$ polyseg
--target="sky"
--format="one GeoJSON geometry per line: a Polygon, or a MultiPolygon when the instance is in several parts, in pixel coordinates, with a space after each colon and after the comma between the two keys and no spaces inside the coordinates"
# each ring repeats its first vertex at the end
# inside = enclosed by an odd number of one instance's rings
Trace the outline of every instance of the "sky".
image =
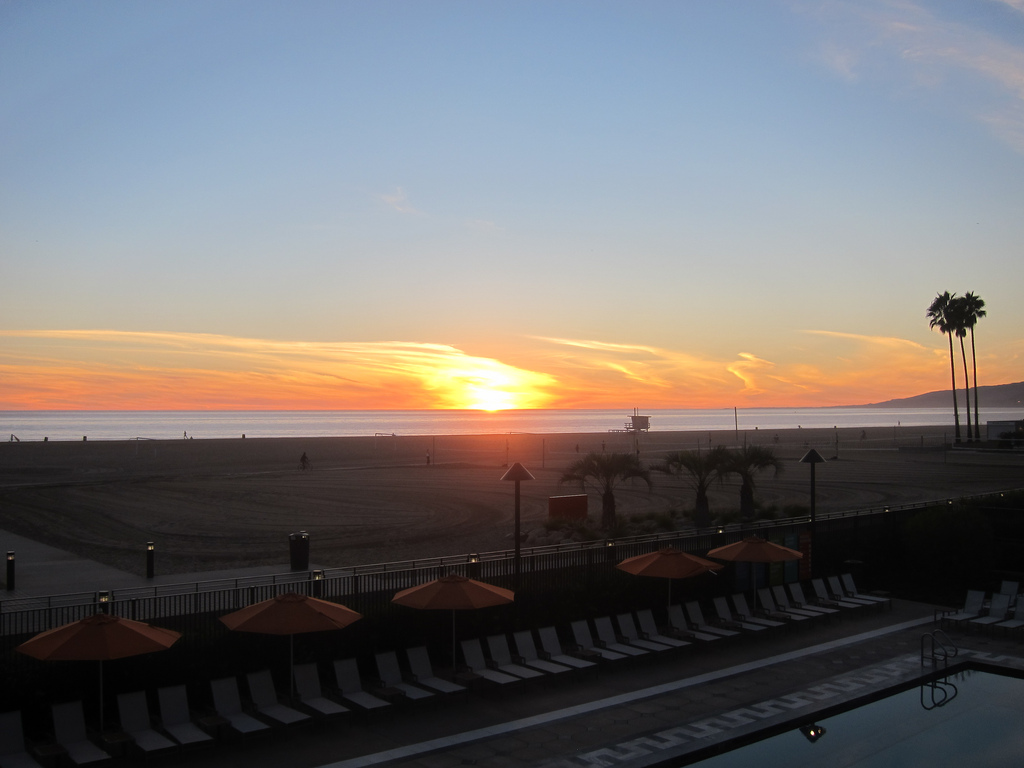
{"type": "Polygon", "coordinates": [[[0,1],[0,409],[711,408],[863,404],[948,388],[949,341],[928,326],[925,312],[937,292],[972,292],[984,298],[988,314],[975,329],[980,385],[1024,380],[1024,0],[447,1],[90,0],[0,1]]]}

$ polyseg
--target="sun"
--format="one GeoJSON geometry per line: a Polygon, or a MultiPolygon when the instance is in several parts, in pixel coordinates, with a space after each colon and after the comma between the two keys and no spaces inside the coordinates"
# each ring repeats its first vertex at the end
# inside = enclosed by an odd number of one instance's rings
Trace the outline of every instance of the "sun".
{"type": "Polygon", "coordinates": [[[549,376],[497,364],[489,363],[470,367],[462,366],[446,371],[444,387],[446,406],[470,410],[495,411],[544,407],[551,397],[543,390],[551,384],[549,376]]]}

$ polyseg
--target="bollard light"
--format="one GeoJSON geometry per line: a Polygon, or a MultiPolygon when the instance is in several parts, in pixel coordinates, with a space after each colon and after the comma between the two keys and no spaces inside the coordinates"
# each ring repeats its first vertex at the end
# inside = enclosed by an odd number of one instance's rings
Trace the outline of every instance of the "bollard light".
{"type": "Polygon", "coordinates": [[[313,597],[320,598],[322,597],[323,587],[323,582],[325,578],[325,572],[321,569],[315,569],[312,571],[313,593],[313,597]]]}
{"type": "Polygon", "coordinates": [[[153,579],[155,576],[155,546],[154,542],[150,541],[146,545],[146,575],[147,579],[153,579]]]}
{"type": "Polygon", "coordinates": [[[109,613],[109,606],[111,599],[111,592],[108,590],[101,590],[96,593],[96,600],[102,613],[109,613]]]}
{"type": "Polygon", "coordinates": [[[15,552],[13,551],[7,551],[6,562],[6,587],[7,591],[13,591],[15,588],[15,552]]]}

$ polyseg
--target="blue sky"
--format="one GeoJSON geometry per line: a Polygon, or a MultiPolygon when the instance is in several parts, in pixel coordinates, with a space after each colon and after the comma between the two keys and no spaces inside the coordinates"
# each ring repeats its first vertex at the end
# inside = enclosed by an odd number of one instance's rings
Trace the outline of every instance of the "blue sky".
{"type": "MultiPolygon", "coordinates": [[[[505,391],[508,404],[572,406],[724,407],[739,404],[820,405],[866,402],[947,386],[948,348],[923,317],[937,291],[976,292],[990,311],[978,329],[981,384],[1021,380],[1024,216],[1024,0],[956,2],[213,2],[0,2],[0,261],[6,290],[0,311],[0,374],[8,384],[7,407],[86,407],[97,390],[79,386],[89,376],[132,404],[147,375],[210,381],[231,373],[265,378],[279,406],[365,407],[457,405],[423,370],[505,391]],[[424,370],[392,359],[395,345],[432,351],[424,370]],[[275,353],[219,363],[224,347],[275,353]],[[321,381],[315,398],[288,385],[296,379],[321,381]]],[[[170,404],[230,407],[232,386],[207,400],[170,404]]]]}

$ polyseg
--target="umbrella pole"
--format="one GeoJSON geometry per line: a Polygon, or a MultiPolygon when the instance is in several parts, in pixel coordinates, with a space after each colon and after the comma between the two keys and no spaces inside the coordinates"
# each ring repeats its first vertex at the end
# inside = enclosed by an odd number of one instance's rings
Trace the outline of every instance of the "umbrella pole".
{"type": "Polygon", "coordinates": [[[101,658],[99,661],[99,728],[101,735],[104,727],[104,706],[103,683],[103,661],[101,658]]]}

